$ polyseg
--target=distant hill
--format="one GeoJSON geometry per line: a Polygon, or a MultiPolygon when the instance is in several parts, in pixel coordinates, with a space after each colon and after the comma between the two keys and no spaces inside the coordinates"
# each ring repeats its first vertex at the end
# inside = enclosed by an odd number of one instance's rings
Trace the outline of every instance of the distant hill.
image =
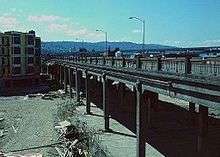
{"type": "MultiPolygon", "coordinates": [[[[94,43],[88,42],[80,42],[62,41],[59,41],[55,42],[42,42],[42,53],[62,53],[73,52],[77,51],[81,48],[85,48],[89,51],[97,52],[104,51],[105,49],[105,42],[98,42],[94,43]]],[[[142,48],[142,45],[140,44],[129,42],[108,42],[108,45],[112,51],[113,50],[116,48],[118,48],[121,50],[138,50],[142,48]]],[[[175,48],[175,47],[163,45],[153,44],[146,44],[145,47],[147,49],[164,49],[175,48]]]]}

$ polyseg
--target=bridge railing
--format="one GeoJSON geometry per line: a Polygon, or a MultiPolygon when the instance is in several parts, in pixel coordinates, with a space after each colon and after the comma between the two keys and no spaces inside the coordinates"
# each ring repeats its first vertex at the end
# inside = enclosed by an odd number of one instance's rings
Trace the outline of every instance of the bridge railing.
{"type": "Polygon", "coordinates": [[[155,72],[159,70],[158,65],[161,63],[158,64],[159,61],[158,58],[140,58],[140,67],[142,70],[151,71],[155,72]]]}
{"type": "Polygon", "coordinates": [[[127,58],[126,58],[124,62],[125,62],[124,65],[125,68],[136,69],[137,67],[137,65],[135,64],[137,64],[135,59],[127,58]]]}
{"type": "Polygon", "coordinates": [[[187,72],[187,59],[185,58],[167,58],[165,59],[161,59],[161,71],[168,73],[182,74],[186,74],[191,72],[187,72]]]}
{"type": "Polygon", "coordinates": [[[212,76],[217,77],[215,76],[220,76],[220,58],[212,58],[204,60],[200,58],[184,58],[186,57],[178,58],[140,58],[138,57],[133,59],[129,58],[117,57],[74,57],[70,58],[66,57],[61,59],[69,60],[75,62],[91,64],[96,65],[112,67],[119,68],[124,68],[135,69],[144,71],[155,72],[160,72],[178,75],[187,75],[208,76],[212,76]]]}
{"type": "Polygon", "coordinates": [[[191,60],[192,69],[192,73],[193,75],[210,76],[220,76],[220,60],[219,58],[215,58],[203,60],[196,58],[192,59],[191,60]]]}

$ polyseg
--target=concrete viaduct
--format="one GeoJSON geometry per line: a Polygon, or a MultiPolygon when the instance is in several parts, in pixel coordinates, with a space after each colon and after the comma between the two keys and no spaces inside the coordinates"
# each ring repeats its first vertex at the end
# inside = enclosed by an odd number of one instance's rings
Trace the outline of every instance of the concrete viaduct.
{"type": "Polygon", "coordinates": [[[105,123],[102,125],[107,132],[111,130],[109,119],[120,112],[123,112],[123,119],[128,122],[127,124],[133,127],[133,130],[136,134],[137,143],[136,144],[136,157],[145,157],[145,145],[147,134],[146,129],[151,128],[153,122],[153,118],[157,113],[159,101],[158,95],[161,94],[187,101],[189,106],[188,115],[191,121],[198,121],[196,136],[196,150],[194,156],[206,156],[207,146],[208,122],[209,117],[208,112],[209,107],[217,109],[220,109],[220,59],[201,60],[197,58],[138,58],[133,59],[108,57],[73,57],[71,58],[58,58],[45,61],[43,66],[47,74],[53,79],[57,80],[64,86],[65,92],[69,92],[73,98],[73,87],[76,91],[76,97],[79,102],[81,97],[80,93],[83,92],[86,98],[86,108],[87,114],[91,114],[91,102],[103,109],[105,123]],[[196,114],[195,107],[197,103],[199,106],[199,110],[196,114]],[[67,88],[68,84],[70,88],[67,88]]]}

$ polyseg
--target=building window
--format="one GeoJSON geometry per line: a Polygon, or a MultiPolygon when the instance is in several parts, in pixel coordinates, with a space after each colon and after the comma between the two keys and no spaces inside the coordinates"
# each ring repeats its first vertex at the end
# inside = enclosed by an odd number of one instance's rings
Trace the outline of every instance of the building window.
{"type": "Polygon", "coordinates": [[[14,47],[14,54],[21,54],[21,49],[18,47],[14,47]]]}
{"type": "Polygon", "coordinates": [[[5,65],[9,65],[9,59],[5,57],[3,57],[2,60],[2,65],[7,66],[5,65]]]}
{"type": "Polygon", "coordinates": [[[2,39],[2,43],[4,46],[5,40],[4,42],[4,37],[0,38],[2,39]]]}
{"type": "Polygon", "coordinates": [[[40,56],[41,54],[41,49],[37,48],[36,50],[35,48],[35,54],[36,56],[40,56]]]}
{"type": "Polygon", "coordinates": [[[27,70],[27,73],[34,73],[34,67],[33,66],[29,66],[27,70]]]}
{"type": "Polygon", "coordinates": [[[26,49],[28,54],[30,55],[34,55],[34,48],[31,47],[26,49]]]}
{"type": "Polygon", "coordinates": [[[14,75],[21,74],[21,68],[19,67],[13,67],[13,73],[14,75]]]}
{"type": "Polygon", "coordinates": [[[3,38],[2,36],[2,44],[5,46],[9,46],[9,37],[8,36],[4,36],[3,38]]]}
{"type": "Polygon", "coordinates": [[[41,61],[40,57],[36,57],[35,62],[35,63],[38,67],[41,63],[41,61]]]}
{"type": "Polygon", "coordinates": [[[41,46],[41,40],[40,39],[36,39],[35,42],[35,46],[36,48],[40,48],[41,46]]]}
{"type": "Polygon", "coordinates": [[[28,35],[28,45],[34,45],[34,36],[32,35],[28,35]]]}
{"type": "Polygon", "coordinates": [[[2,74],[5,75],[5,68],[3,68],[2,74]]]}
{"type": "Polygon", "coordinates": [[[4,67],[5,63],[5,59],[6,58],[2,57],[2,64],[4,67]]]}
{"type": "Polygon", "coordinates": [[[28,57],[28,64],[33,64],[34,62],[34,58],[32,57],[28,57]]]}
{"type": "Polygon", "coordinates": [[[21,64],[21,58],[19,57],[14,57],[14,64],[21,64]]]}
{"type": "Polygon", "coordinates": [[[5,54],[5,50],[3,46],[1,49],[2,51],[3,56],[5,54]]]}
{"type": "Polygon", "coordinates": [[[13,44],[21,44],[21,40],[20,35],[14,35],[13,38],[13,44]]]}

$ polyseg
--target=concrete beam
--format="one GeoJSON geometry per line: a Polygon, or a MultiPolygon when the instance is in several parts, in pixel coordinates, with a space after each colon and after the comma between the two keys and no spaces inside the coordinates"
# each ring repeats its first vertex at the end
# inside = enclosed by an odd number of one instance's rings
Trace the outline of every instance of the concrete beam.
{"type": "Polygon", "coordinates": [[[145,133],[146,135],[145,127],[144,127],[146,124],[146,109],[144,109],[142,98],[142,86],[141,82],[138,81],[136,84],[136,132],[137,138],[136,153],[136,157],[145,157],[145,140],[146,138],[145,133]]]}
{"type": "Polygon", "coordinates": [[[195,103],[189,102],[189,112],[194,114],[195,112],[195,103]]]}
{"type": "Polygon", "coordinates": [[[76,69],[75,78],[76,93],[76,96],[77,102],[80,102],[80,89],[81,85],[82,71],[76,69]]]}
{"type": "Polygon", "coordinates": [[[199,106],[199,128],[198,141],[197,145],[198,155],[202,157],[205,156],[206,156],[206,151],[207,147],[206,149],[207,142],[208,126],[208,107],[207,107],[200,105],[199,106]]]}

